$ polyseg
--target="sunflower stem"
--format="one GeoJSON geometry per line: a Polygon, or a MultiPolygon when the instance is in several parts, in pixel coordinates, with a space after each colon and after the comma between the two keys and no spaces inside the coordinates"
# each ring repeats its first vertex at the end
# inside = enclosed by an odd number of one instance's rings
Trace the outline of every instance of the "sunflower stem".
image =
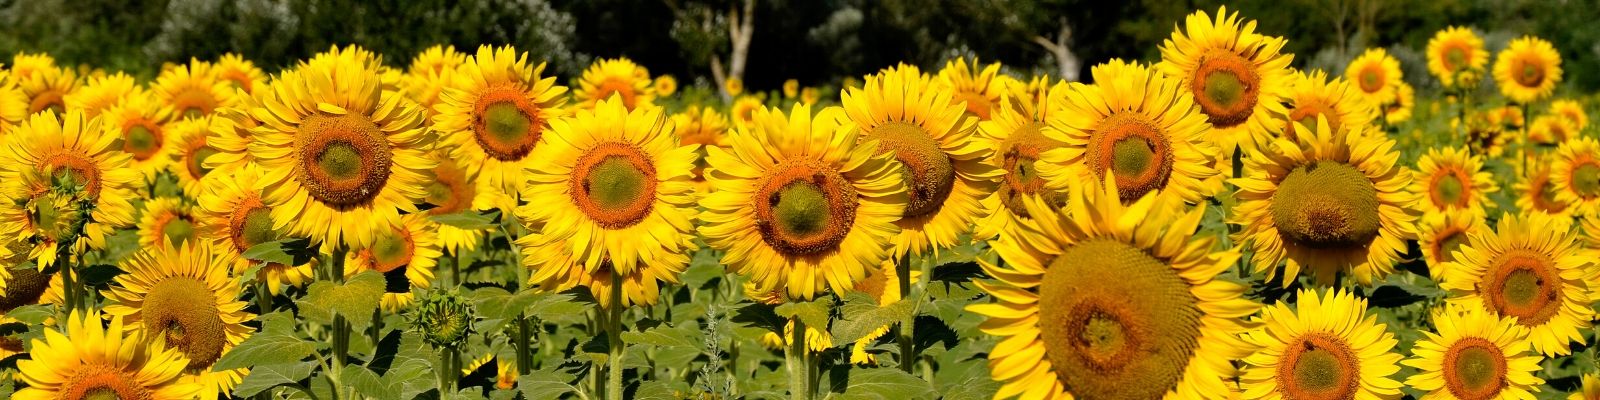
{"type": "Polygon", "coordinates": [[[621,339],[623,306],[621,300],[622,285],[620,274],[611,273],[612,289],[610,294],[609,315],[605,322],[609,344],[608,349],[610,353],[607,360],[609,365],[607,370],[606,399],[611,400],[623,400],[623,386],[622,382],[623,368],[622,361],[626,345],[621,339]]]}
{"type": "MultiPolygon", "coordinates": [[[[333,332],[333,344],[335,369],[339,369],[347,362],[347,358],[350,326],[343,315],[335,313],[334,317],[333,332]]],[[[334,250],[330,261],[329,280],[341,284],[344,280],[345,256],[348,249],[341,245],[334,250]]]]}
{"type": "Polygon", "coordinates": [[[260,314],[265,314],[273,311],[273,296],[267,283],[265,282],[258,282],[255,286],[257,301],[260,314]]]}
{"type": "Polygon", "coordinates": [[[516,365],[519,375],[525,375],[531,373],[531,361],[532,351],[530,348],[530,343],[532,324],[528,317],[524,315],[519,315],[516,320],[517,326],[514,345],[516,349],[516,365]]]}
{"type": "Polygon", "coordinates": [[[1530,103],[1522,103],[1521,108],[1523,121],[1522,126],[1523,139],[1522,148],[1523,151],[1522,164],[1524,171],[1530,166],[1534,145],[1531,139],[1530,127],[1531,127],[1530,103]]]}
{"type": "Polygon", "coordinates": [[[809,385],[810,379],[810,358],[809,351],[806,345],[806,325],[798,317],[790,321],[793,327],[789,335],[789,344],[785,348],[785,360],[789,377],[791,400],[810,400],[811,394],[809,385]]]}
{"type": "Polygon", "coordinates": [[[441,398],[448,398],[448,395],[455,393],[455,388],[459,367],[457,366],[459,354],[455,348],[448,347],[440,350],[439,356],[438,373],[438,388],[441,398]]]}
{"type": "MultiPolygon", "coordinates": [[[[914,326],[916,314],[914,311],[900,322],[897,339],[900,352],[900,358],[899,363],[902,371],[913,374],[917,358],[914,341],[914,326]]],[[[902,297],[908,297],[911,291],[910,256],[906,255],[900,259],[896,266],[896,271],[899,289],[902,297]]]]}
{"type": "MultiPolygon", "coordinates": [[[[59,266],[62,277],[64,291],[63,300],[66,310],[65,314],[69,315],[78,308],[77,283],[74,278],[73,267],[69,257],[58,257],[56,262],[59,266]]],[[[65,321],[65,318],[60,319],[65,321]]]]}

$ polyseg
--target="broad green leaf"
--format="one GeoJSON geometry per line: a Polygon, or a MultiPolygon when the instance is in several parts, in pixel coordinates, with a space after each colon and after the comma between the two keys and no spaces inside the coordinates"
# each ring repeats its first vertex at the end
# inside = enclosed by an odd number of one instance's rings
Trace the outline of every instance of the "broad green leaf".
{"type": "Polygon", "coordinates": [[[285,384],[294,384],[310,376],[317,366],[317,362],[313,361],[270,364],[256,366],[235,388],[233,394],[238,397],[251,397],[263,391],[285,384]]]}
{"type": "Polygon", "coordinates": [[[353,329],[359,331],[371,325],[372,314],[378,307],[384,291],[385,280],[381,274],[374,272],[364,272],[351,278],[342,284],[325,281],[316,282],[308,288],[306,296],[298,302],[301,314],[305,319],[331,325],[334,315],[343,315],[353,329]]]}
{"type": "Polygon", "coordinates": [[[679,380],[671,383],[660,381],[648,381],[640,384],[639,386],[630,398],[634,400],[676,400],[682,398],[674,393],[676,392],[687,392],[687,385],[679,380]]]}
{"type": "Polygon", "coordinates": [[[263,262],[276,263],[286,265],[301,265],[310,261],[311,257],[315,256],[316,252],[312,247],[309,239],[303,238],[292,238],[271,242],[263,243],[252,246],[241,255],[245,259],[263,262]]]}
{"type": "Polygon", "coordinates": [[[734,313],[730,321],[750,327],[763,328],[767,331],[782,335],[787,324],[787,320],[777,315],[773,306],[759,303],[752,303],[739,307],[734,313]]]}
{"type": "Polygon", "coordinates": [[[484,214],[474,210],[468,210],[454,213],[433,216],[429,217],[432,221],[445,225],[447,225],[466,230],[482,230],[493,229],[499,227],[495,223],[494,216],[484,214]]]}
{"type": "Polygon", "coordinates": [[[517,379],[517,386],[525,398],[532,399],[554,399],[570,393],[574,393],[579,390],[570,383],[577,379],[574,375],[563,372],[548,370],[535,370],[517,379]]]}
{"type": "Polygon", "coordinates": [[[364,367],[357,365],[348,365],[344,367],[342,378],[344,383],[350,386],[358,394],[365,397],[381,399],[400,398],[400,387],[408,380],[416,379],[427,381],[427,370],[417,371],[413,369],[407,369],[407,372],[421,372],[419,373],[409,373],[404,376],[395,376],[394,370],[388,375],[381,377],[376,373],[364,367]]]}
{"type": "Polygon", "coordinates": [[[822,329],[828,326],[828,322],[830,311],[833,305],[832,297],[824,297],[813,301],[795,302],[788,302],[774,307],[774,312],[781,317],[799,320],[812,328],[822,329]]]}
{"type": "Polygon", "coordinates": [[[48,305],[36,304],[17,307],[4,313],[4,316],[9,319],[13,319],[31,326],[42,326],[44,321],[55,315],[48,305]]]}
{"type": "Polygon", "coordinates": [[[289,333],[277,332],[262,332],[254,335],[245,340],[222,356],[213,367],[213,371],[220,371],[239,368],[250,368],[263,365],[288,364],[301,361],[315,352],[315,347],[311,342],[303,340],[289,333]]]}
{"type": "Polygon", "coordinates": [[[938,396],[930,383],[896,368],[851,369],[847,380],[833,381],[831,391],[840,394],[834,399],[847,400],[888,400],[911,399],[930,399],[938,396]]]}
{"type": "Polygon", "coordinates": [[[913,313],[913,304],[905,299],[886,306],[880,307],[867,294],[857,292],[846,295],[845,304],[841,309],[843,315],[840,320],[835,321],[829,332],[836,343],[851,343],[863,338],[879,328],[902,322],[913,313]]]}
{"type": "Polygon", "coordinates": [[[685,347],[698,348],[699,344],[696,340],[702,333],[697,330],[684,327],[668,327],[664,325],[642,331],[630,331],[621,333],[620,336],[624,342],[634,345],[641,345],[665,347],[685,347]]]}

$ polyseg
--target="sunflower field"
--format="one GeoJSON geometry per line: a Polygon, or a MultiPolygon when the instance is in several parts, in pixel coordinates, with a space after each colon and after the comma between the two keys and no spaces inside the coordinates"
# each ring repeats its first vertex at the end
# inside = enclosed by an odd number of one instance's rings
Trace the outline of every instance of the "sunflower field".
{"type": "MultiPolygon", "coordinates": [[[[550,69],[574,61],[511,45],[433,46],[416,54],[383,54],[358,44],[334,45],[279,69],[237,54],[167,64],[151,77],[96,65],[72,66],[47,53],[19,52],[0,68],[0,397],[20,399],[1036,399],[1600,399],[1600,138],[1588,119],[1597,97],[1573,94],[1558,45],[1530,33],[1490,44],[1481,29],[1456,25],[1432,33],[1420,58],[1379,47],[1356,51],[1336,69],[1298,68],[1289,41],[1232,8],[1189,10],[1147,59],[1087,59],[1082,77],[1068,67],[1065,41],[1039,40],[1062,61],[1065,78],[958,55],[930,67],[904,62],[826,83],[745,87],[743,55],[711,59],[715,78],[679,81],[626,57],[598,58],[568,79],[550,69]]],[[[752,0],[726,17],[733,49],[750,46],[752,0]]]]}

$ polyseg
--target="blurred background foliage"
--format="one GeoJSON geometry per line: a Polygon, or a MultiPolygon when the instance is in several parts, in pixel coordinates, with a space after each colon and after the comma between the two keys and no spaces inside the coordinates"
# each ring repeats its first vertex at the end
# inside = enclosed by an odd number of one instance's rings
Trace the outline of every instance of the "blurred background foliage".
{"type": "MultiPolygon", "coordinates": [[[[805,85],[821,85],[868,73],[902,60],[933,69],[952,56],[971,55],[1002,62],[1015,72],[1087,76],[1089,66],[1110,58],[1158,60],[1158,47],[1191,10],[1213,10],[1225,3],[1259,22],[1258,31],[1287,37],[1296,67],[1338,71],[1365,47],[1386,47],[1405,64],[1407,80],[1423,91],[1436,86],[1428,77],[1421,54],[1429,37],[1448,25],[1465,25],[1480,31],[1492,52],[1524,33],[1550,39],[1563,55],[1568,89],[1592,94],[1600,85],[1600,9],[1594,0],[1120,0],[754,0],[751,40],[743,79],[749,88],[770,89],[793,77],[805,85]],[[1079,60],[1062,69],[1060,54],[1079,60]]],[[[671,74],[688,83],[711,83],[711,59],[730,53],[729,21],[737,21],[745,0],[427,0],[396,1],[301,0],[0,0],[0,53],[48,52],[67,64],[87,63],[151,78],[163,62],[180,62],[192,57],[210,59],[229,51],[244,55],[271,71],[337,44],[356,43],[388,56],[389,65],[405,65],[411,55],[435,43],[447,43],[469,52],[480,43],[509,43],[550,62],[550,71],[565,77],[575,76],[596,57],[628,56],[649,67],[653,74],[671,74]]]]}

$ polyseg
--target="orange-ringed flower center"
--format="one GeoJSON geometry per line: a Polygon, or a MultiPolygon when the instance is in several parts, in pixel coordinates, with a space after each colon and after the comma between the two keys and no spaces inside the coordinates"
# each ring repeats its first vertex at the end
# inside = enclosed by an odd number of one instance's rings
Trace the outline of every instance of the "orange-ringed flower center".
{"type": "Polygon", "coordinates": [[[1022,126],[1014,132],[999,146],[1005,171],[1004,184],[999,189],[1002,203],[1013,214],[1025,218],[1029,216],[1024,200],[1026,196],[1039,195],[1048,196],[1053,201],[1057,201],[1059,196],[1053,193],[1046,193],[1045,182],[1039,174],[1036,164],[1042,152],[1050,147],[1049,141],[1040,131],[1044,125],[1041,121],[1022,126]]]}
{"type": "Polygon", "coordinates": [[[201,144],[201,145],[190,148],[184,158],[186,169],[190,176],[197,179],[203,177],[210,172],[212,168],[206,167],[204,161],[211,156],[217,154],[218,150],[207,145],[201,144]]]}
{"type": "Polygon", "coordinates": [[[176,245],[189,240],[193,237],[194,227],[192,217],[188,215],[170,212],[168,214],[161,217],[158,221],[160,233],[165,239],[176,245]]]}
{"type": "Polygon", "coordinates": [[[197,279],[185,276],[172,276],[164,279],[154,284],[146,295],[141,310],[146,330],[153,335],[162,335],[166,340],[167,345],[179,349],[189,358],[188,369],[209,368],[219,357],[226,342],[225,325],[217,309],[213,290],[197,279]]]}
{"type": "Polygon", "coordinates": [[[263,205],[259,198],[250,198],[239,205],[231,215],[229,221],[229,236],[236,249],[241,252],[247,250],[252,246],[277,240],[270,215],[270,210],[263,205]]]}
{"type": "Polygon", "coordinates": [[[1325,332],[1308,332],[1288,343],[1283,357],[1279,362],[1277,377],[1285,397],[1294,399],[1327,400],[1353,399],[1359,384],[1359,360],[1346,342],[1325,332]]]}
{"type": "Polygon", "coordinates": [[[1464,43],[1453,43],[1444,48],[1443,56],[1441,60],[1444,66],[1447,71],[1454,71],[1460,68],[1466,64],[1469,51],[1464,43]]]}
{"type": "Polygon", "coordinates": [[[124,125],[123,150],[132,155],[134,159],[142,161],[147,160],[159,153],[164,140],[163,132],[159,127],[149,121],[139,120],[124,125]]]}
{"type": "Polygon", "coordinates": [[[805,160],[790,160],[778,164],[763,180],[754,196],[755,202],[756,226],[766,244],[786,256],[807,256],[835,250],[848,235],[853,225],[857,206],[857,193],[851,183],[833,169],[817,161],[805,160]]]}
{"type": "Polygon", "coordinates": [[[638,223],[648,216],[655,201],[657,180],[655,167],[651,159],[639,149],[629,144],[614,142],[606,142],[597,145],[581,156],[572,171],[569,192],[575,205],[597,223],[608,229],[621,229],[638,223]]]}
{"type": "Polygon", "coordinates": [[[1525,249],[1510,249],[1491,261],[1490,267],[1479,284],[1479,292],[1484,294],[1486,307],[1498,314],[1517,317],[1520,324],[1527,326],[1537,326],[1552,318],[1559,310],[1562,304],[1560,298],[1564,282],[1554,266],[1550,256],[1525,249]]]}
{"type": "Polygon", "coordinates": [[[1378,236],[1381,222],[1378,211],[1379,202],[1374,184],[1362,172],[1345,163],[1321,160],[1297,167],[1284,177],[1272,199],[1271,210],[1274,223],[1282,237],[1298,245],[1321,249],[1365,246],[1378,236]]]}
{"type": "Polygon", "coordinates": [[[30,115],[38,113],[47,110],[53,111],[58,115],[65,113],[64,92],[57,89],[49,89],[36,95],[31,99],[28,111],[30,115]]]}
{"type": "Polygon", "coordinates": [[[953,189],[956,178],[953,162],[928,132],[919,126],[904,122],[889,122],[874,129],[864,135],[864,140],[879,140],[879,152],[892,152],[902,168],[902,177],[909,200],[903,214],[904,218],[914,218],[934,214],[940,210],[953,189]]]}
{"type": "Polygon", "coordinates": [[[130,400],[147,400],[152,398],[152,394],[145,388],[138,384],[138,378],[114,366],[98,364],[86,364],[78,367],[60,386],[58,399],[67,400],[96,400],[107,399],[130,400]]]}
{"type": "Polygon", "coordinates": [[[958,90],[954,94],[951,102],[964,102],[967,112],[977,117],[982,120],[988,120],[990,115],[990,111],[994,103],[981,92],[970,90],[958,90]]]}
{"type": "Polygon", "coordinates": [[[634,109],[636,94],[632,82],[624,78],[607,78],[599,84],[595,92],[598,100],[603,100],[608,99],[615,95],[621,96],[622,102],[628,110],[634,109]]]}
{"type": "Polygon", "coordinates": [[[1513,63],[1513,79],[1518,84],[1525,87],[1539,87],[1544,83],[1545,69],[1540,60],[1533,59],[1531,55],[1524,58],[1519,58],[1517,63],[1513,63]]]}
{"type": "Polygon", "coordinates": [[[70,179],[74,184],[82,186],[91,198],[98,196],[101,187],[100,170],[95,162],[81,154],[73,153],[58,153],[47,157],[40,163],[40,169],[53,177],[60,177],[64,176],[70,179]]]}
{"type": "Polygon", "coordinates": [[[1471,198],[1470,193],[1472,187],[1465,184],[1471,180],[1466,171],[1453,167],[1447,167],[1435,173],[1432,177],[1430,197],[1435,207],[1442,208],[1452,207],[1457,208],[1465,208],[1469,206],[1471,198]]]}
{"type": "Polygon", "coordinates": [[[1571,186],[1576,193],[1585,198],[1589,198],[1600,196],[1600,162],[1590,160],[1583,163],[1573,168],[1571,186]]]}
{"type": "Polygon", "coordinates": [[[208,87],[192,86],[179,90],[173,97],[172,103],[174,110],[178,111],[183,118],[190,119],[196,118],[211,114],[218,104],[216,98],[208,87]]]}
{"type": "Polygon", "coordinates": [[[408,266],[412,261],[415,249],[415,245],[408,231],[398,230],[377,236],[374,242],[367,250],[374,270],[383,273],[387,273],[408,266]]]}
{"type": "Polygon", "coordinates": [[[304,119],[297,133],[296,144],[301,162],[298,179],[312,197],[338,210],[345,210],[368,202],[377,197],[384,187],[391,171],[392,157],[390,146],[386,138],[371,120],[357,114],[334,115],[316,114],[304,119]]]}
{"type": "Polygon", "coordinates": [[[1439,262],[1450,262],[1455,261],[1454,252],[1464,245],[1468,243],[1468,237],[1463,229],[1452,227],[1442,232],[1438,233],[1438,238],[1435,242],[1433,251],[1437,256],[1439,262]]]}
{"type": "Polygon", "coordinates": [[[1250,61],[1233,52],[1217,52],[1208,55],[1200,61],[1200,65],[1196,71],[1191,86],[1196,101],[1214,126],[1221,128],[1228,128],[1246,122],[1252,114],[1258,100],[1260,85],[1260,78],[1250,61]]]}
{"type": "Polygon", "coordinates": [[[1384,89],[1387,85],[1385,73],[1380,62],[1370,62],[1361,69],[1358,75],[1357,83],[1361,90],[1369,94],[1377,93],[1384,89]]]}
{"type": "Polygon", "coordinates": [[[1505,387],[1505,378],[1507,370],[1507,361],[1497,345],[1483,338],[1477,337],[1464,337],[1455,342],[1445,353],[1443,367],[1443,374],[1447,390],[1457,398],[1464,400],[1490,400],[1505,387]]]}
{"type": "Polygon", "coordinates": [[[1102,179],[1109,169],[1114,175],[1120,198],[1125,202],[1134,200],[1153,190],[1165,187],[1172,168],[1173,154],[1167,137],[1155,124],[1142,114],[1129,112],[1113,115],[1101,121],[1097,126],[1089,144],[1087,164],[1102,179]]]}
{"type": "Polygon", "coordinates": [[[475,140],[487,155],[501,161],[512,161],[519,160],[528,155],[540,139],[546,122],[541,119],[539,106],[526,98],[522,90],[514,85],[503,85],[488,88],[486,93],[475,103],[473,126],[475,140]]]}
{"type": "MultiPolygon", "coordinates": [[[[1319,98],[1303,98],[1297,99],[1289,115],[1289,121],[1300,123],[1308,128],[1315,129],[1319,115],[1327,120],[1330,130],[1337,132],[1343,124],[1334,108],[1334,104],[1319,98]]],[[[1290,123],[1284,127],[1284,137],[1292,141],[1297,140],[1294,124],[1290,123]]]]}

